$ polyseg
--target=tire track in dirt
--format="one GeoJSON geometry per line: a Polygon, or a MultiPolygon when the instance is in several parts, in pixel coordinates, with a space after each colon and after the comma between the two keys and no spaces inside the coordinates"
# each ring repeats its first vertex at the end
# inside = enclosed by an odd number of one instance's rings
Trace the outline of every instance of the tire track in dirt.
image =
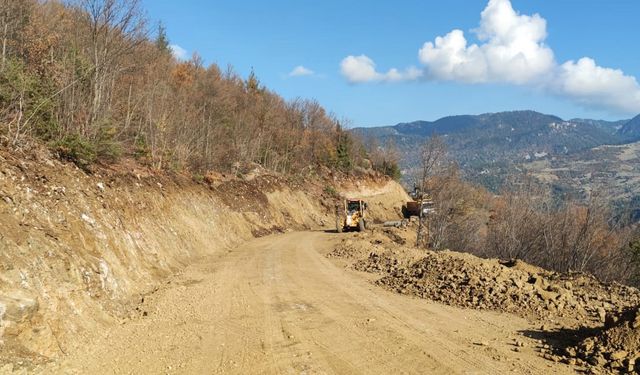
{"type": "Polygon", "coordinates": [[[186,374],[205,373],[258,374],[405,373],[503,373],[513,371],[517,373],[571,373],[571,367],[549,362],[532,353],[514,353],[509,343],[517,332],[530,328],[525,320],[511,315],[460,309],[391,293],[373,285],[359,272],[343,269],[322,255],[330,251],[340,235],[317,232],[296,232],[257,239],[227,253],[210,258],[188,268],[176,279],[144,302],[148,315],[115,327],[108,333],[97,333],[85,346],[62,361],[43,368],[44,373],[171,373],[186,374]],[[473,345],[478,340],[488,341],[488,346],[473,345]]]}

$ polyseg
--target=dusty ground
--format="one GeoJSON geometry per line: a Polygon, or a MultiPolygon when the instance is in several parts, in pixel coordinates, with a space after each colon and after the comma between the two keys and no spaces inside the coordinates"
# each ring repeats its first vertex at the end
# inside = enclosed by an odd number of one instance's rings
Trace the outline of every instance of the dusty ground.
{"type": "MultiPolygon", "coordinates": [[[[407,227],[393,228],[375,227],[365,233],[356,233],[342,237],[327,257],[346,268],[366,273],[375,285],[403,295],[422,298],[460,308],[495,311],[504,314],[515,314],[533,323],[533,328],[519,333],[534,339],[532,349],[545,359],[574,366],[577,372],[594,373],[640,373],[640,366],[635,366],[640,359],[640,289],[614,283],[604,283],[587,274],[574,273],[562,274],[545,270],[522,262],[479,258],[474,255],[449,251],[429,251],[411,246],[415,240],[415,229],[412,222],[407,227]]],[[[515,352],[531,345],[517,338],[515,352]]]]}
{"type": "Polygon", "coordinates": [[[336,193],[356,190],[374,195],[376,200],[372,220],[394,216],[393,208],[407,196],[398,184],[373,173],[362,179],[328,175],[293,178],[271,174],[254,166],[234,176],[211,173],[201,177],[152,170],[131,160],[122,160],[118,165],[98,166],[89,174],[72,164],[60,161],[45,149],[15,152],[0,148],[0,368],[29,369],[75,351],[86,332],[105,331],[138,313],[131,306],[189,265],[226,251],[254,238],[290,230],[304,230],[333,227],[336,193]]]}
{"type": "Polygon", "coordinates": [[[294,232],[256,239],[225,253],[221,253],[191,266],[156,292],[145,297],[138,307],[139,316],[108,331],[85,337],[86,344],[67,354],[64,360],[38,369],[45,373],[185,373],[263,373],[267,374],[382,373],[572,373],[572,367],[542,359],[534,351],[535,341],[519,334],[533,328],[527,321],[514,315],[455,308],[387,291],[372,284],[365,273],[343,268],[341,263],[325,257],[344,235],[320,232],[294,232]],[[515,353],[517,339],[524,346],[515,353]]]}

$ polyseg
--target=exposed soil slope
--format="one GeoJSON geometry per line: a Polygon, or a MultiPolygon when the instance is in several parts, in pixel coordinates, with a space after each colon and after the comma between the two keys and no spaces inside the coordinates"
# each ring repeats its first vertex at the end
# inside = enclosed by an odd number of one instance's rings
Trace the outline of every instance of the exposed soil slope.
{"type": "MultiPolygon", "coordinates": [[[[198,260],[227,250],[245,241],[271,233],[334,226],[333,198],[322,192],[328,183],[340,192],[340,185],[349,181],[320,180],[316,177],[302,183],[267,174],[257,169],[241,177],[207,176],[203,182],[196,182],[185,176],[154,173],[133,163],[97,169],[90,175],[67,163],[62,163],[44,151],[17,155],[0,150],[0,363],[21,363],[25,368],[74,351],[79,344],[78,337],[86,332],[109,329],[139,313],[134,308],[143,296],[154,291],[166,278],[198,260]]],[[[398,190],[393,183],[370,175],[371,182],[387,195],[398,190]]],[[[381,209],[380,214],[393,214],[388,205],[381,209]]],[[[402,200],[401,196],[384,198],[389,201],[402,200]]]]}
{"type": "Polygon", "coordinates": [[[298,182],[252,170],[240,178],[211,174],[198,183],[184,176],[157,175],[132,164],[116,170],[103,168],[91,175],[42,154],[18,158],[0,152],[0,373],[20,372],[53,373],[449,373],[569,373],[575,370],[632,371],[639,352],[636,325],[640,292],[618,284],[603,284],[586,275],[559,275],[519,262],[500,262],[452,252],[426,252],[413,247],[413,229],[375,227],[363,233],[333,234],[335,190],[344,197],[363,197],[369,204],[372,223],[399,218],[399,206],[408,198],[398,184],[369,175],[357,180],[329,176],[298,182]]]}

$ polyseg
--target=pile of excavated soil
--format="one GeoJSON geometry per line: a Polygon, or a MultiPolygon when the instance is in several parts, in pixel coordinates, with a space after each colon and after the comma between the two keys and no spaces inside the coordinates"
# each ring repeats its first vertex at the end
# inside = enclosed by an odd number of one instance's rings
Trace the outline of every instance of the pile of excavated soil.
{"type": "MultiPolygon", "coordinates": [[[[596,322],[603,321],[606,313],[640,304],[640,293],[635,289],[617,284],[605,285],[586,275],[562,275],[544,272],[538,273],[511,267],[511,264],[501,264],[494,260],[483,261],[466,259],[449,253],[427,253],[423,259],[407,267],[394,270],[376,283],[382,286],[406,294],[410,294],[461,307],[501,310],[527,316],[532,314],[542,318],[553,316],[572,319],[579,324],[587,319],[596,322]]],[[[370,257],[370,262],[374,263],[378,262],[378,257],[370,257]]]]}
{"type": "Polygon", "coordinates": [[[591,366],[595,370],[603,368],[610,371],[624,373],[640,372],[640,360],[640,309],[636,307],[627,310],[620,314],[613,314],[607,315],[605,327],[601,330],[597,330],[595,334],[584,339],[578,345],[565,349],[566,356],[591,366]]]}
{"type": "Polygon", "coordinates": [[[423,251],[400,245],[393,241],[393,236],[377,230],[366,239],[362,236],[343,241],[330,256],[351,257],[354,269],[384,275],[375,283],[383,287],[403,294],[412,295],[459,307],[497,310],[559,323],[566,327],[593,326],[604,323],[607,313],[617,313],[640,304],[640,293],[637,289],[615,283],[605,284],[590,276],[582,274],[560,274],[546,271],[519,261],[504,262],[494,259],[482,259],[469,254],[464,254],[447,251],[443,252],[423,251]]]}
{"type": "Polygon", "coordinates": [[[607,372],[626,373],[635,371],[640,373],[640,361],[637,369],[636,362],[640,360],[640,290],[615,283],[603,283],[591,276],[583,274],[561,274],[547,271],[520,261],[503,262],[495,259],[482,259],[469,254],[448,251],[438,252],[421,250],[401,243],[410,243],[414,232],[409,228],[377,228],[366,233],[358,233],[342,240],[328,256],[347,259],[353,269],[382,276],[374,281],[377,285],[402,294],[411,295],[458,307],[493,310],[512,313],[542,324],[541,330],[530,334],[546,340],[538,340],[541,346],[536,349],[543,357],[553,361],[581,366],[593,373],[607,372]]]}

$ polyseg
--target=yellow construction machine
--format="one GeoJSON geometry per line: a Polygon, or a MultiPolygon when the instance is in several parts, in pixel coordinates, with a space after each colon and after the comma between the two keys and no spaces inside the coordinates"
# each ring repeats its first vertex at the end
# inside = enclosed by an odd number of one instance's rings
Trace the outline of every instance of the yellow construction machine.
{"type": "Polygon", "coordinates": [[[338,233],[345,231],[353,230],[364,231],[366,228],[366,217],[367,203],[360,199],[347,199],[336,206],[336,228],[338,233]]]}

